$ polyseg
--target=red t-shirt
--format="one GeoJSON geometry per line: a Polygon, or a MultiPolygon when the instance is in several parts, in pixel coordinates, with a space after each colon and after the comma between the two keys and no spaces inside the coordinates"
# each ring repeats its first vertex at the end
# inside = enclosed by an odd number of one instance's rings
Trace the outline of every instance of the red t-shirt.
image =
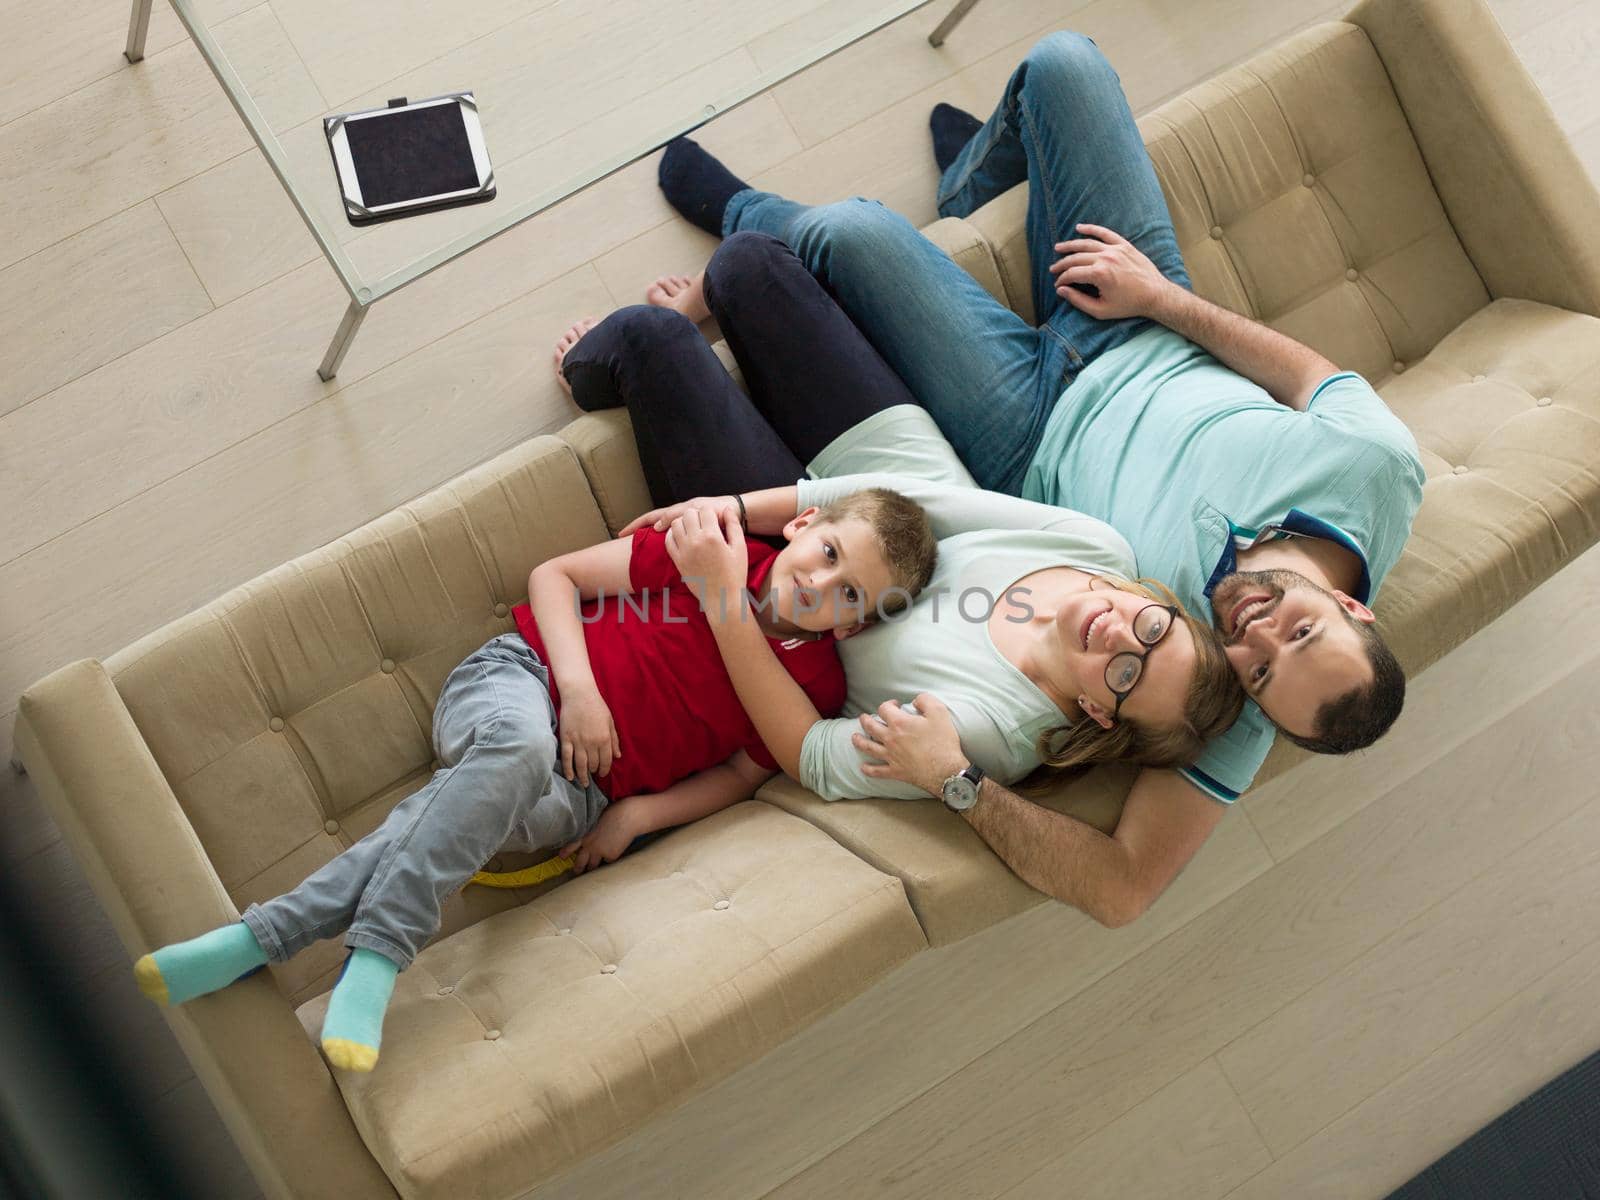
{"type": "MultiPolygon", "coordinates": [[[[696,773],[722,763],[742,747],[762,767],[778,769],[740,703],[709,625],[666,550],[666,534],[645,526],[633,535],[629,574],[633,595],[586,601],[581,606],[584,636],[593,675],[617,727],[622,754],[608,775],[595,778],[611,799],[662,790],[696,773]]],[[[834,717],[842,708],[847,688],[834,637],[802,641],[768,638],[768,644],[823,717],[834,717]]],[[[747,586],[754,595],[778,554],[770,545],[750,539],[747,586]]],[[[511,611],[519,631],[547,666],[550,662],[528,602],[511,611]]],[[[552,670],[552,700],[559,712],[558,682],[552,670]]]]}

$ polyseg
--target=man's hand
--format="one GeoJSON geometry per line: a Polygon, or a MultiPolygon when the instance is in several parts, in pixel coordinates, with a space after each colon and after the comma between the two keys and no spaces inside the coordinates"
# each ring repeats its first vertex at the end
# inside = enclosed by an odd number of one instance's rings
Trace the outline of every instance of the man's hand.
{"type": "Polygon", "coordinates": [[[638,806],[629,804],[630,798],[612,801],[603,811],[595,826],[585,835],[561,848],[557,855],[574,858],[574,874],[581,874],[592,867],[611,862],[622,855],[639,833],[633,816],[640,811],[638,806]]]}
{"type": "Polygon", "coordinates": [[[1139,316],[1158,318],[1162,300],[1177,285],[1163,275],[1153,262],[1129,241],[1106,227],[1080,223],[1075,229],[1091,236],[1055,244],[1055,250],[1064,256],[1048,266],[1055,279],[1057,294],[1080,310],[1102,320],[1139,316]],[[1099,291],[1096,297],[1071,284],[1091,285],[1099,291]]]}
{"type": "Polygon", "coordinates": [[[715,516],[708,516],[691,507],[672,522],[665,541],[668,554],[687,584],[694,592],[707,616],[740,616],[744,602],[744,589],[748,580],[748,549],[736,512],[723,511],[715,516]]]}
{"type": "Polygon", "coordinates": [[[620,740],[609,707],[596,689],[590,688],[563,692],[559,723],[559,733],[562,773],[570,781],[576,778],[583,788],[588,786],[592,775],[609,775],[613,761],[620,758],[620,740]]]}
{"type": "Polygon", "coordinates": [[[970,765],[961,750],[959,736],[947,706],[931,694],[923,693],[914,698],[915,713],[906,711],[898,701],[890,700],[881,705],[876,715],[864,712],[858,719],[864,732],[852,735],[852,744],[866,756],[881,761],[864,763],[862,773],[872,778],[889,778],[919,787],[938,798],[945,780],[970,765]]]}
{"type": "Polygon", "coordinates": [[[634,519],[617,534],[617,538],[630,537],[637,530],[648,525],[658,531],[666,531],[675,519],[689,511],[695,510],[713,520],[718,520],[723,512],[732,513],[735,525],[739,520],[739,503],[732,495],[716,497],[699,497],[663,507],[653,509],[634,519]]]}

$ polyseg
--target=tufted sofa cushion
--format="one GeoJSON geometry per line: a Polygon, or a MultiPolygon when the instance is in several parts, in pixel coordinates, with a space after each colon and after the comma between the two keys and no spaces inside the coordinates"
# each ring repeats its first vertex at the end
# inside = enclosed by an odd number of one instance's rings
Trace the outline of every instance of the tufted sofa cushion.
{"type": "MultiPolygon", "coordinates": [[[[525,597],[530,569],[544,558],[604,539],[606,530],[571,447],[552,436],[530,440],[346,536],[253,580],[113,655],[104,664],[229,895],[240,909],[289,889],[379,824],[398,800],[424,783],[433,770],[432,710],[450,669],[492,636],[514,629],[509,607],[525,597]]],[[[295,1002],[330,985],[344,953],[338,940],[323,941],[271,971],[295,1002]]],[[[447,901],[442,935],[527,899],[525,894],[471,887],[447,901]]]]}
{"type": "MultiPolygon", "coordinates": [[[[362,1136],[403,1198],[515,1197],[772,1048],[927,946],[898,880],[873,869],[810,824],[753,800],[718,812],[608,866],[431,945],[399,977],[386,1019],[381,1067],[369,1075],[339,1072],[336,1077],[362,1136]]],[[[328,1000],[326,992],[298,1010],[308,1038],[318,1037],[328,1000]]]]}
{"type": "Polygon", "coordinates": [[[1600,537],[1600,319],[1527,300],[1501,299],[1473,315],[1412,368],[1381,385],[1380,394],[1416,435],[1427,476],[1423,502],[1402,558],[1385,583],[1379,605],[1381,623],[1405,666],[1413,670],[1435,661],[1600,537]]]}

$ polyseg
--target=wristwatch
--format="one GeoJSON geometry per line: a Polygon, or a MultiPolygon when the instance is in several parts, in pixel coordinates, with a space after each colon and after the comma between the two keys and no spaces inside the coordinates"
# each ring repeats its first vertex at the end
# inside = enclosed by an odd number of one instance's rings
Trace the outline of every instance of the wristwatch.
{"type": "Polygon", "coordinates": [[[984,771],[975,764],[970,764],[963,770],[947,778],[942,785],[941,797],[946,807],[955,812],[962,812],[972,807],[977,802],[979,785],[984,777],[984,771]]]}

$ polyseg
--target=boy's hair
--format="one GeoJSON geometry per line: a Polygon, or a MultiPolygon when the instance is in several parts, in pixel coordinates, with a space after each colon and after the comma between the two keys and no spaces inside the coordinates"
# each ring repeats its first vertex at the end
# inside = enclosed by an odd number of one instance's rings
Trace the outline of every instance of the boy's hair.
{"type": "Polygon", "coordinates": [[[897,492],[883,488],[869,488],[850,494],[819,509],[816,521],[835,524],[846,518],[860,519],[870,527],[891,574],[892,586],[863,617],[870,621],[899,612],[926,586],[937,563],[937,544],[925,511],[920,505],[897,492]]]}

